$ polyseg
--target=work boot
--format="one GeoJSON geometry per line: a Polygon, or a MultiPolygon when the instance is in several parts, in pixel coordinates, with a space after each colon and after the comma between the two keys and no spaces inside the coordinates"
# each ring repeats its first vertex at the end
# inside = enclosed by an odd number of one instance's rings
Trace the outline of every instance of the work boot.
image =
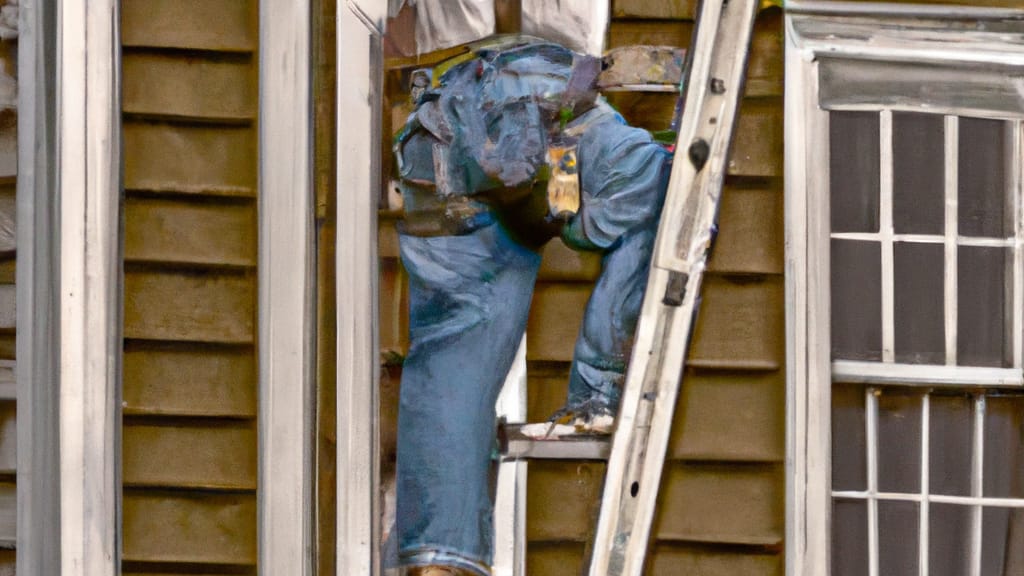
{"type": "Polygon", "coordinates": [[[430,565],[428,566],[416,566],[408,568],[405,576],[478,576],[477,574],[461,568],[453,566],[439,565],[430,565]]]}
{"type": "Polygon", "coordinates": [[[528,424],[521,427],[520,431],[523,435],[537,439],[552,439],[564,436],[581,435],[609,435],[614,431],[615,414],[607,405],[595,403],[585,403],[574,408],[563,408],[559,410],[545,423],[528,424]]]}

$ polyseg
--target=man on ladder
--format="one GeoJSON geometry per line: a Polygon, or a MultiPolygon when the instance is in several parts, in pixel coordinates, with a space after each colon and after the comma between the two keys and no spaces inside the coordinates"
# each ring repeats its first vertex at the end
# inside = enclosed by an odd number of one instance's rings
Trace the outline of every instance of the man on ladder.
{"type": "Polygon", "coordinates": [[[670,154],[644,130],[632,128],[594,92],[600,61],[537,39],[519,37],[479,47],[453,64],[436,67],[395,147],[406,215],[400,234],[401,256],[410,278],[410,349],[403,368],[399,417],[397,523],[400,561],[412,575],[488,575],[492,551],[492,507],[488,477],[494,443],[494,403],[524,331],[542,245],[556,235],[576,249],[601,251],[603,270],[589,302],[575,348],[567,402],[551,423],[535,430],[542,435],[570,432],[609,433],[612,427],[643,296],[669,170],[670,154]]]}

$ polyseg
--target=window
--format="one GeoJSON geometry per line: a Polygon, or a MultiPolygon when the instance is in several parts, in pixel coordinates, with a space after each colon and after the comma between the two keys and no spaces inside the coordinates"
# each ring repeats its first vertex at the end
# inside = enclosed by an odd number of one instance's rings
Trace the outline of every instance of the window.
{"type": "Polygon", "coordinates": [[[787,245],[789,426],[788,557],[790,575],[1008,575],[1024,572],[1024,239],[1022,232],[1024,97],[1017,87],[1024,72],[1024,11],[796,2],[787,6],[787,245]]]}

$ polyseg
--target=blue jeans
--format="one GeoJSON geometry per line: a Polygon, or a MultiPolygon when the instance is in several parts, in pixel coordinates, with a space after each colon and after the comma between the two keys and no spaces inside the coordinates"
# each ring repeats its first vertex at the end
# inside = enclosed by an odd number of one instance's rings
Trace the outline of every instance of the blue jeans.
{"type": "MultiPolygon", "coordinates": [[[[412,345],[403,370],[399,409],[397,526],[402,564],[457,564],[478,570],[491,562],[492,503],[488,480],[495,433],[495,402],[525,330],[532,290],[541,259],[538,254],[515,244],[499,223],[466,235],[430,238],[402,237],[402,257],[410,276],[410,324],[412,345]]],[[[630,235],[604,257],[605,269],[591,297],[576,346],[570,378],[569,406],[594,399],[616,405],[647,277],[647,266],[655,231],[646,228],[630,235]]]]}
{"type": "MultiPolygon", "coordinates": [[[[489,574],[493,531],[490,474],[495,437],[495,402],[525,329],[540,255],[516,242],[502,224],[494,221],[463,235],[426,237],[400,235],[401,256],[410,282],[410,349],[403,368],[398,427],[396,528],[401,565],[445,564],[463,567],[477,574],[489,574]]],[[[570,376],[568,407],[597,404],[616,410],[642,300],[667,177],[667,154],[643,132],[612,121],[579,144],[583,206],[568,234],[581,244],[603,252],[603,269],[588,303],[576,345],[570,376]]]]}

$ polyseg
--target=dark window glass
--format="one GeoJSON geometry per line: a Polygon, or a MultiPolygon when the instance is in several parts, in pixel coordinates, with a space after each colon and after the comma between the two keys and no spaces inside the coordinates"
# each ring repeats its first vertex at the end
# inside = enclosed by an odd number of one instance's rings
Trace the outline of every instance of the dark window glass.
{"type": "Polygon", "coordinates": [[[1007,367],[1012,366],[1012,357],[1010,353],[1009,322],[1006,274],[1009,262],[1010,251],[1005,248],[960,246],[958,252],[958,308],[957,359],[959,365],[978,366],[1007,367]]]}
{"type": "Polygon", "coordinates": [[[864,388],[857,385],[838,385],[832,387],[832,443],[833,489],[842,491],[851,490],[866,490],[866,450],[865,405],[864,388]]]}
{"type": "Polygon", "coordinates": [[[1007,142],[1008,124],[1002,121],[967,118],[961,118],[959,122],[958,206],[959,234],[965,236],[996,237],[1009,237],[1012,233],[1012,210],[1007,210],[1009,193],[1009,171],[1007,165],[1007,142]]]}
{"type": "Polygon", "coordinates": [[[919,505],[915,502],[889,501],[878,501],[878,516],[879,532],[878,536],[879,574],[890,576],[918,576],[919,544],[919,505]]]}
{"type": "Polygon", "coordinates": [[[921,419],[922,395],[915,392],[905,393],[900,390],[885,389],[878,397],[878,444],[877,448],[878,466],[878,489],[882,492],[919,492],[921,483],[921,419]]]}
{"type": "Polygon", "coordinates": [[[835,499],[833,505],[833,521],[831,559],[832,563],[831,576],[863,576],[868,573],[868,547],[867,502],[860,500],[849,500],[835,499]]]}
{"type": "Polygon", "coordinates": [[[964,576],[970,573],[969,565],[971,540],[971,508],[963,505],[943,504],[932,502],[929,511],[929,576],[964,576]]]}
{"type": "Polygon", "coordinates": [[[881,360],[881,320],[880,248],[878,243],[870,242],[832,239],[831,244],[831,303],[832,313],[831,334],[833,359],[866,360],[881,360]]]}
{"type": "MultiPolygon", "coordinates": [[[[987,400],[985,424],[985,439],[983,485],[984,495],[988,497],[1011,498],[1024,498],[1024,396],[1014,395],[1013,396],[995,397],[990,396],[987,400]]],[[[1024,531],[1020,536],[1024,539],[1024,531]]],[[[1024,530],[1024,523],[1020,528],[1024,530]]]]}
{"type": "Polygon", "coordinates": [[[910,113],[893,113],[893,223],[895,232],[901,234],[943,234],[945,226],[944,131],[944,117],[939,115],[910,113]]]}
{"type": "Polygon", "coordinates": [[[925,244],[897,242],[894,246],[894,349],[896,362],[922,364],[945,364],[944,299],[944,246],[940,244],[925,244]]]}
{"type": "Polygon", "coordinates": [[[830,116],[830,176],[831,220],[832,232],[877,232],[879,228],[880,148],[879,115],[874,112],[832,112],[830,116]]]}
{"type": "Polygon", "coordinates": [[[931,402],[929,476],[930,492],[934,494],[966,496],[971,495],[971,484],[973,433],[973,398],[965,395],[950,396],[944,395],[932,395],[931,402]]]}

